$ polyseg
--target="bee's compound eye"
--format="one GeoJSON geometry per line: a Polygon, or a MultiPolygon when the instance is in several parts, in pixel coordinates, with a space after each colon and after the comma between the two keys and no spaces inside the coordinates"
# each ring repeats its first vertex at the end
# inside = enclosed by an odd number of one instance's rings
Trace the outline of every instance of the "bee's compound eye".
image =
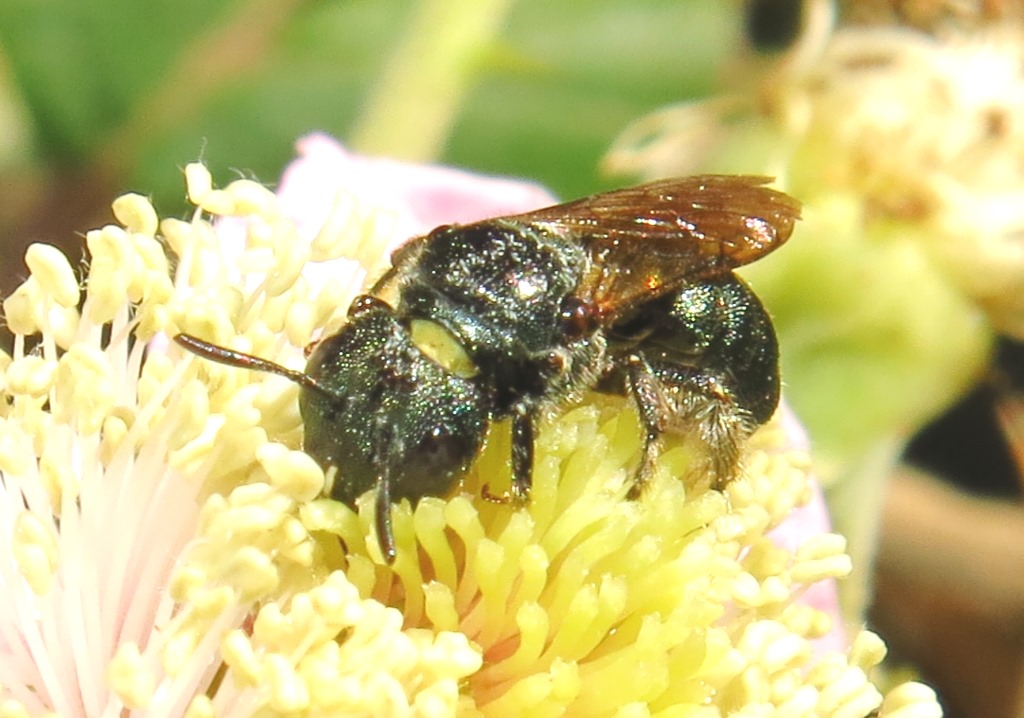
{"type": "Polygon", "coordinates": [[[424,375],[419,383],[385,397],[386,408],[366,407],[371,411],[376,411],[394,428],[393,439],[392,496],[414,499],[424,496],[444,496],[450,492],[456,479],[472,462],[480,450],[487,427],[487,412],[482,397],[471,383],[450,375],[437,374],[430,376],[431,369],[425,358],[420,369],[424,375]]]}
{"type": "Polygon", "coordinates": [[[479,446],[478,435],[474,432],[454,433],[437,428],[431,435],[425,436],[419,444],[411,449],[406,458],[409,463],[415,465],[427,475],[450,474],[453,469],[461,469],[473,458],[479,446]]]}

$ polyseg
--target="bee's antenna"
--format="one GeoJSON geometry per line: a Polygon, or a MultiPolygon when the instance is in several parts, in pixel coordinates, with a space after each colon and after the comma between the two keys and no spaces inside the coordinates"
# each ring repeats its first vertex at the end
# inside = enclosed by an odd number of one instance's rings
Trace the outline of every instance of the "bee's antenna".
{"type": "Polygon", "coordinates": [[[173,337],[175,342],[197,355],[208,360],[234,367],[267,372],[284,377],[306,388],[316,391],[333,399],[341,399],[337,393],[322,385],[307,373],[290,369],[274,362],[241,352],[225,348],[205,341],[187,333],[179,333],[173,337]]]}

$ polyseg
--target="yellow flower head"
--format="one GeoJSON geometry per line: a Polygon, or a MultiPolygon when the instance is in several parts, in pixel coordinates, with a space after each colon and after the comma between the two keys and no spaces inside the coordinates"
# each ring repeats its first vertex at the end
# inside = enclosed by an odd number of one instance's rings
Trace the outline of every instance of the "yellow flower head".
{"type": "MultiPolygon", "coordinates": [[[[201,165],[185,170],[194,219],[159,221],[147,199],[130,194],[113,203],[117,224],[88,233],[89,262],[82,286],[65,257],[41,244],[29,249],[30,278],[3,305],[16,344],[0,369],[0,715],[137,716],[366,715],[869,716],[938,716],[931,691],[906,683],[884,699],[867,677],[885,651],[873,634],[863,632],[846,651],[816,650],[813,640],[836,635],[828,614],[803,600],[814,585],[849,571],[842,538],[820,531],[797,542],[766,535],[813,495],[806,457],[780,418],[753,438],[743,476],[722,492],[687,485],[685,447],[668,448],[642,501],[624,500],[640,443],[639,423],[623,399],[595,397],[545,421],[540,434],[531,504],[521,510],[480,500],[483,483],[498,490],[508,479],[505,427],[495,426],[481,458],[454,493],[393,507],[399,559],[388,567],[374,540],[371,496],[350,507],[321,497],[325,474],[303,451],[296,386],[281,378],[195,359],[166,338],[181,331],[301,369],[304,345],[339,325],[366,276],[431,208],[400,212],[388,200],[447,184],[446,197],[490,194],[524,206],[540,198],[522,185],[474,179],[442,169],[399,168],[351,158],[323,138],[311,138],[278,196],[246,179],[216,190],[201,165]],[[295,179],[305,171],[318,178],[310,185],[295,179]]],[[[495,215],[517,208],[499,204],[476,208],[495,215]]]]}

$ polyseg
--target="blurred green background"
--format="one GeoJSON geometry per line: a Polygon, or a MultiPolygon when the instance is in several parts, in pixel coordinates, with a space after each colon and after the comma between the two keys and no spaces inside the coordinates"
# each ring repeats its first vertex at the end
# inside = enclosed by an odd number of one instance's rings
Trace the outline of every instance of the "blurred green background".
{"type": "MultiPolygon", "coordinates": [[[[78,257],[78,233],[109,220],[108,202],[123,191],[136,191],[152,196],[161,215],[183,215],[186,211],[180,167],[200,157],[222,184],[242,174],[272,184],[292,155],[295,138],[321,129],[363,150],[452,163],[485,172],[517,175],[540,181],[565,198],[605,188],[614,182],[598,175],[597,162],[613,138],[630,120],[667,103],[705,94],[716,86],[717,69],[741,40],[740,3],[717,0],[591,0],[586,4],[547,1],[375,0],[180,0],[174,3],[141,3],[133,0],[0,0],[0,242],[3,246],[0,294],[9,292],[24,273],[19,258],[28,242],[60,243],[78,257]],[[434,98],[432,83],[446,79],[444,50],[457,47],[458,91],[441,98],[447,115],[436,139],[412,152],[402,142],[420,136],[418,103],[434,98]],[[372,104],[397,87],[409,104],[375,135],[372,104]],[[396,66],[411,92],[389,83],[396,66]]],[[[400,107],[392,96],[377,113],[400,107]]]]}

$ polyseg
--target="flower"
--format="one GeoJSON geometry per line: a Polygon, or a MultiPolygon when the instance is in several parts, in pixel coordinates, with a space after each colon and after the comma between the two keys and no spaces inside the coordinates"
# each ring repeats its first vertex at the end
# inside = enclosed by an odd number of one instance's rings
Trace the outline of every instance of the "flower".
{"type": "Polygon", "coordinates": [[[823,715],[938,716],[931,691],[914,683],[895,688],[884,700],[867,675],[885,651],[873,633],[860,633],[847,652],[814,653],[811,641],[832,629],[830,616],[800,600],[809,587],[849,571],[841,537],[819,532],[787,547],[766,535],[812,495],[807,459],[780,418],[753,438],[744,476],[723,491],[697,490],[672,477],[686,473],[683,448],[669,447],[642,501],[625,501],[626,482],[639,450],[639,423],[622,398],[596,395],[543,423],[538,443],[532,502],[522,510],[480,501],[480,486],[507,481],[507,437],[496,426],[480,459],[454,495],[398,503],[393,510],[399,557],[392,567],[382,561],[373,536],[370,496],[350,507],[320,497],[325,473],[302,450],[296,386],[285,379],[202,361],[165,340],[179,330],[295,367],[303,363],[301,347],[342,320],[348,302],[399,235],[444,219],[429,212],[456,193],[482,213],[515,211],[546,200],[536,188],[434,168],[414,168],[352,157],[322,137],[302,143],[303,159],[290,169],[278,196],[246,179],[217,190],[200,164],[185,169],[189,196],[198,209],[191,221],[160,220],[144,197],[129,194],[113,203],[118,223],[86,234],[91,259],[82,287],[66,257],[39,244],[26,255],[32,275],[3,305],[16,344],[2,362],[0,447],[0,704],[5,715],[424,715],[823,715]],[[438,204],[410,210],[399,188],[431,187],[438,204]]]}

